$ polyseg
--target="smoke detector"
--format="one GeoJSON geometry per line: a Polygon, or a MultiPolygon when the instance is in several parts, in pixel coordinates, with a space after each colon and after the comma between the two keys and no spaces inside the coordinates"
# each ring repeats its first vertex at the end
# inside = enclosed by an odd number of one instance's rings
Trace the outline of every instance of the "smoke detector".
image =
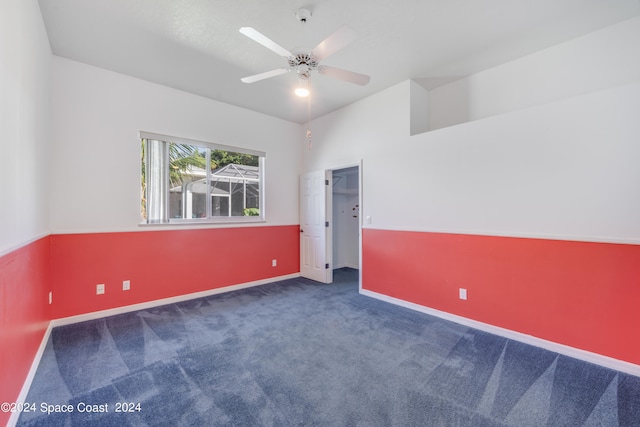
{"type": "Polygon", "coordinates": [[[311,11],[307,9],[303,8],[301,8],[295,12],[295,15],[298,20],[303,23],[307,22],[310,19],[311,15],[311,11]]]}

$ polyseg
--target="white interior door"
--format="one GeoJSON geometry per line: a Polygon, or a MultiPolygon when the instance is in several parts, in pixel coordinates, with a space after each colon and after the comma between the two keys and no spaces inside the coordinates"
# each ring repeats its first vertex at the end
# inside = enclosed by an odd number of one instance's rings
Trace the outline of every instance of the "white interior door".
{"type": "Polygon", "coordinates": [[[301,276],[323,283],[332,283],[332,269],[330,265],[328,249],[327,204],[327,195],[330,190],[330,180],[326,175],[331,172],[321,171],[315,171],[300,176],[300,272],[301,276]]]}

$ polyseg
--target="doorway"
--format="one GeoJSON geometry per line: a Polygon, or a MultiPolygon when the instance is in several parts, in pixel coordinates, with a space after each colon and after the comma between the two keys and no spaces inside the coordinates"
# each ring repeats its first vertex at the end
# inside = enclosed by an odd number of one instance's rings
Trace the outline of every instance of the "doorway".
{"type": "Polygon", "coordinates": [[[347,268],[360,269],[360,263],[359,242],[361,218],[360,211],[360,187],[359,166],[351,166],[343,168],[332,170],[331,217],[331,246],[332,257],[331,261],[333,269],[347,268]]]}

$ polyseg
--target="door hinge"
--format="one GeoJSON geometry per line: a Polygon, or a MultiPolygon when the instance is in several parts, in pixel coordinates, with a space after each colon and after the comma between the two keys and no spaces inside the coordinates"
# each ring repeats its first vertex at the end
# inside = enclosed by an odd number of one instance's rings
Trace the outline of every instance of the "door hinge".
{"type": "Polygon", "coordinates": [[[325,264],[325,269],[329,269],[329,264],[327,264],[329,263],[325,264]]]}
{"type": "Polygon", "coordinates": [[[325,180],[325,185],[329,186],[327,185],[329,185],[329,180],[325,180]]]}
{"type": "Polygon", "coordinates": [[[329,227],[329,223],[327,220],[325,223],[325,227],[329,227]]]}

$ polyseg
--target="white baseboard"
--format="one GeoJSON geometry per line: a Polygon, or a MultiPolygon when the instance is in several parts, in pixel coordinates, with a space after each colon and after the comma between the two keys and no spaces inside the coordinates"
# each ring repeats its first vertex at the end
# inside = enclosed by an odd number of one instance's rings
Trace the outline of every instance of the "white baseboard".
{"type": "MultiPolygon", "coordinates": [[[[16,403],[25,403],[29,390],[46,347],[52,328],[51,322],[49,322],[42,339],[39,347],[33,360],[29,371],[16,401],[16,403]]],[[[21,412],[13,412],[10,417],[7,423],[7,427],[14,427],[17,423],[21,412]]]]}
{"type": "MultiPolygon", "coordinates": [[[[72,324],[130,312],[193,299],[219,294],[289,279],[300,277],[299,273],[291,274],[234,285],[193,293],[136,304],[95,312],[51,320],[49,323],[17,400],[16,403],[25,403],[30,388],[48,341],[53,327],[72,324]]],[[[16,412],[10,416],[7,426],[12,427],[16,425],[20,414],[16,412]]]]}
{"type": "Polygon", "coordinates": [[[300,277],[299,273],[280,276],[218,288],[192,293],[141,303],[79,315],[51,320],[52,327],[72,324],[130,312],[180,302],[238,290],[261,285],[284,280],[300,277]]]}
{"type": "Polygon", "coordinates": [[[604,367],[636,376],[640,376],[640,365],[638,365],[565,345],[557,343],[533,336],[470,319],[460,316],[423,306],[392,297],[367,290],[361,289],[360,294],[416,311],[437,317],[469,327],[548,350],[567,356],[604,367]]]}

